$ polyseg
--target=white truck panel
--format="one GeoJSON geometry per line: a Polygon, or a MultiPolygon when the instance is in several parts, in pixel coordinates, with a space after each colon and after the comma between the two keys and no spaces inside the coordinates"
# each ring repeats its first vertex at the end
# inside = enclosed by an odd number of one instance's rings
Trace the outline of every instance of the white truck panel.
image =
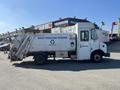
{"type": "Polygon", "coordinates": [[[31,45],[30,52],[34,52],[45,51],[75,51],[76,44],[75,39],[75,35],[73,34],[38,34],[37,36],[36,34],[31,45]]]}
{"type": "Polygon", "coordinates": [[[90,29],[91,31],[92,28],[96,28],[95,27],[93,23],[89,23],[83,22],[85,23],[78,23],[78,26],[79,30],[90,29]]]}
{"type": "Polygon", "coordinates": [[[76,31],[76,26],[74,25],[75,26],[63,27],[59,27],[51,29],[51,32],[54,33],[75,33],[76,31]]]}
{"type": "Polygon", "coordinates": [[[58,28],[53,28],[51,29],[51,33],[61,33],[61,29],[63,28],[60,27],[56,27],[58,28]]]}

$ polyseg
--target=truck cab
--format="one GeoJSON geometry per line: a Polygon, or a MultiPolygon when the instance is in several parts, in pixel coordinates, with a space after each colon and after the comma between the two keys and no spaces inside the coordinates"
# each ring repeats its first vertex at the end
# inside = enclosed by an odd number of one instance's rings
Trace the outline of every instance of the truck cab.
{"type": "Polygon", "coordinates": [[[88,59],[93,61],[94,62],[99,62],[101,61],[103,56],[109,57],[110,55],[107,50],[107,47],[105,43],[99,41],[98,34],[97,36],[97,31],[92,23],[78,23],[80,24],[76,24],[77,29],[76,32],[78,33],[77,42],[77,60],[88,60],[88,59]]]}

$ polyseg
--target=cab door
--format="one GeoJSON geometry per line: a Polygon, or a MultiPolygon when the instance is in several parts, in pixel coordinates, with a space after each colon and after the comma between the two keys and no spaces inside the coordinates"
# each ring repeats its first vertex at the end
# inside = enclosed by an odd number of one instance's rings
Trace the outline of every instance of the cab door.
{"type": "Polygon", "coordinates": [[[77,46],[77,60],[86,60],[90,59],[90,34],[89,30],[79,30],[78,33],[77,46]]]}

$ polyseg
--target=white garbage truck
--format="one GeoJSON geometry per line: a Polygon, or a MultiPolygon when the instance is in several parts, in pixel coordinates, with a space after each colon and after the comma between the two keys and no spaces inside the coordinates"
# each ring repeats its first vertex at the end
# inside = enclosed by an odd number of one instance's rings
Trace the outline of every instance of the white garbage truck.
{"type": "Polygon", "coordinates": [[[107,45],[104,43],[99,41],[99,39],[97,35],[96,29],[93,23],[89,23],[83,22],[84,23],[80,23],[76,24],[76,28],[74,29],[72,33],[45,33],[27,34],[22,34],[15,37],[11,44],[11,49],[9,55],[9,59],[10,57],[11,61],[20,61],[29,56],[33,56],[34,61],[38,64],[42,64],[46,63],[47,60],[52,57],[55,59],[56,58],[69,58],[72,60],[90,60],[94,62],[100,62],[104,56],[109,58],[110,54],[107,50],[107,45]]]}

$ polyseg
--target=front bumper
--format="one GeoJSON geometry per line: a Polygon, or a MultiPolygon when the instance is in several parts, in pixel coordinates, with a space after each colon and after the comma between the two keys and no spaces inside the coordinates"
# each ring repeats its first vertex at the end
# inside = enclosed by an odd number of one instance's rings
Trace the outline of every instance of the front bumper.
{"type": "Polygon", "coordinates": [[[106,57],[110,57],[110,53],[105,53],[104,56],[106,57]]]}

